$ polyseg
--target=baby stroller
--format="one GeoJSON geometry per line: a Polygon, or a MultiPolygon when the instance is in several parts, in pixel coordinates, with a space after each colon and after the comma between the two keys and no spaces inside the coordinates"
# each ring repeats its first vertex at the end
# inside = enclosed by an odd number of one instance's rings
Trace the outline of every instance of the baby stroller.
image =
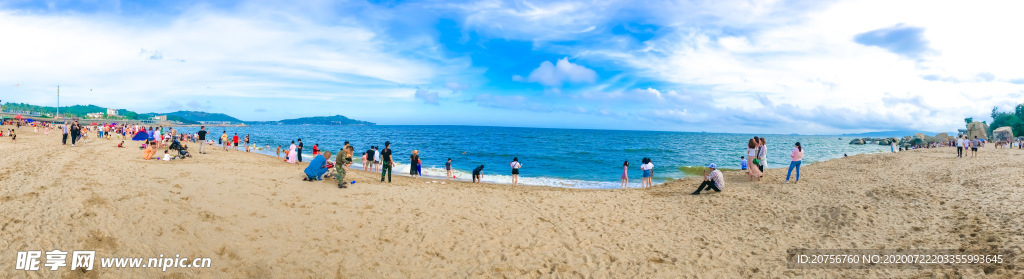
{"type": "Polygon", "coordinates": [[[169,147],[170,150],[175,150],[179,153],[178,157],[183,159],[186,158],[190,158],[192,157],[188,151],[187,150],[187,146],[182,145],[177,139],[173,139],[172,143],[169,147]]]}

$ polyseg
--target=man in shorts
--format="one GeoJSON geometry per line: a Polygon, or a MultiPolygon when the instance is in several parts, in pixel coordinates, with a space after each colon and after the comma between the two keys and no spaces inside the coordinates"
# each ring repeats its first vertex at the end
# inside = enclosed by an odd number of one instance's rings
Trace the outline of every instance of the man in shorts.
{"type": "Polygon", "coordinates": [[[480,165],[472,171],[472,175],[473,183],[481,182],[482,176],[482,170],[484,169],[484,165],[480,165]]]}
{"type": "Polygon", "coordinates": [[[976,158],[977,157],[977,153],[978,147],[981,143],[981,141],[976,135],[971,143],[971,146],[972,158],[976,158]]]}

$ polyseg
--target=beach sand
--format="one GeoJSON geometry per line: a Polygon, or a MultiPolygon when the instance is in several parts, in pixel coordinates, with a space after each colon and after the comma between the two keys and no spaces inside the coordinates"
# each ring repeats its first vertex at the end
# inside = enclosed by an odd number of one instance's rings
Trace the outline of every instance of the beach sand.
{"type": "Polygon", "coordinates": [[[878,249],[1007,249],[1021,255],[1024,244],[1024,151],[983,148],[978,159],[956,159],[952,148],[930,149],[890,154],[869,154],[805,165],[800,184],[782,184],[786,169],[769,169],[763,182],[751,183],[739,172],[726,172],[727,185],[722,193],[692,196],[700,178],[686,178],[647,189],[585,190],[456,182],[426,183],[441,180],[396,176],[391,184],[381,184],[379,175],[353,170],[347,178],[358,182],[347,189],[337,189],[334,181],[301,182],[303,166],[287,164],[273,157],[209,148],[209,154],[169,162],[140,160],[139,142],[127,142],[124,150],[115,147],[119,141],[91,139],[77,147],[61,146],[59,133],[44,136],[27,129],[19,132],[16,146],[5,136],[0,141],[0,278],[435,278],[496,277],[643,278],[886,277],[972,277],[1019,278],[1024,276],[1024,258],[1013,258],[1016,267],[957,269],[787,269],[786,250],[795,248],[878,249]],[[14,266],[18,251],[95,250],[99,257],[210,257],[212,268],[130,269],[100,268],[98,258],[93,271],[17,271],[14,266]]]}

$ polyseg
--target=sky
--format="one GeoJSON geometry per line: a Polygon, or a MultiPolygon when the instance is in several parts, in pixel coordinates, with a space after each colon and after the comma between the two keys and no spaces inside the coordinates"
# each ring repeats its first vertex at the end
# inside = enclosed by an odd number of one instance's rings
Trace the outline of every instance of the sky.
{"type": "Polygon", "coordinates": [[[1014,1],[566,1],[38,1],[0,0],[0,101],[56,106],[56,87],[61,86],[61,105],[87,104],[145,112],[192,110],[225,113],[244,120],[271,120],[339,114],[384,125],[462,125],[709,132],[831,134],[894,130],[954,131],[964,126],[964,117],[987,120],[993,107],[1008,111],[1024,100],[1024,41],[1018,29],[1024,25],[1024,2],[1014,1]]]}

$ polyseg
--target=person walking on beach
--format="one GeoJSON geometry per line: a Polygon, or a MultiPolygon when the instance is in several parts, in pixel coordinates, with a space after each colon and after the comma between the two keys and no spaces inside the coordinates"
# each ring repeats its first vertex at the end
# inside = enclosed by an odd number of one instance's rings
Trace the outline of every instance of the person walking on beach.
{"type": "Polygon", "coordinates": [[[758,165],[755,158],[757,158],[758,146],[757,142],[755,142],[755,139],[749,139],[748,141],[747,158],[749,169],[747,173],[751,181],[760,180],[761,174],[758,167],[755,167],[758,165]]]}
{"type": "Polygon", "coordinates": [[[298,138],[298,143],[296,151],[297,153],[297,160],[298,162],[302,162],[302,150],[304,146],[303,141],[302,143],[301,137],[299,140],[298,138]]]}
{"type": "Polygon", "coordinates": [[[512,180],[513,186],[517,186],[518,182],[519,172],[520,167],[521,168],[522,164],[519,162],[517,157],[514,157],[512,163],[511,161],[510,166],[512,170],[512,180]]]}
{"type": "Polygon", "coordinates": [[[381,182],[386,182],[384,181],[385,175],[387,178],[387,182],[391,184],[391,174],[394,163],[392,159],[392,152],[390,148],[390,143],[388,140],[385,144],[385,148],[382,150],[380,155],[383,163],[383,166],[381,170],[381,182]]]}
{"type": "Polygon", "coordinates": [[[976,158],[977,156],[977,150],[981,143],[981,139],[980,141],[977,136],[975,136],[973,141],[971,141],[971,146],[972,158],[976,158]]]}
{"type": "Polygon", "coordinates": [[[221,139],[221,143],[223,150],[224,151],[228,151],[228,146],[230,145],[229,141],[229,137],[226,133],[226,130],[224,130],[221,139]]]}
{"type": "Polygon", "coordinates": [[[72,146],[73,148],[76,144],[80,135],[81,129],[81,127],[77,121],[76,121],[72,124],[71,131],[72,146]]]}
{"type": "Polygon", "coordinates": [[[795,142],[795,148],[792,150],[791,155],[792,160],[787,174],[785,183],[789,183],[790,177],[795,167],[796,171],[796,178],[794,183],[798,183],[800,178],[800,169],[802,158],[804,154],[800,142],[795,142]]]}
{"type": "Polygon", "coordinates": [[[419,174],[418,167],[419,158],[418,154],[418,150],[413,150],[411,157],[410,166],[410,176],[415,177],[419,174]]]}
{"type": "Polygon", "coordinates": [[[322,153],[324,154],[319,154],[314,157],[304,171],[306,178],[303,179],[303,181],[317,181],[322,180],[322,176],[329,170],[328,165],[328,160],[331,155],[330,151],[326,151],[322,153]]]}
{"type": "Polygon", "coordinates": [[[66,123],[65,125],[61,125],[62,133],[62,145],[66,145],[69,134],[69,131],[68,126],[66,123]]]}
{"type": "Polygon", "coordinates": [[[366,168],[368,167],[367,160],[367,153],[365,152],[363,152],[361,158],[362,169],[365,171],[369,169],[366,168]]]}
{"type": "Polygon", "coordinates": [[[624,162],[623,167],[623,171],[621,176],[622,186],[623,188],[627,188],[628,182],[628,170],[629,164],[628,160],[624,162]]]}
{"type": "Polygon", "coordinates": [[[653,183],[651,179],[653,175],[653,169],[654,165],[652,160],[648,158],[643,158],[641,167],[642,173],[642,188],[651,187],[653,183]]]}
{"type": "Polygon", "coordinates": [[[205,151],[206,140],[206,136],[208,132],[205,130],[205,126],[201,126],[200,130],[197,133],[197,137],[199,141],[199,146],[198,153],[202,154],[206,154],[205,151]]]}
{"type": "Polygon", "coordinates": [[[451,158],[448,158],[446,163],[445,165],[446,175],[446,179],[450,179],[453,178],[452,167],[452,162],[451,158]]]}
{"type": "Polygon", "coordinates": [[[480,165],[472,171],[472,182],[475,183],[482,182],[482,170],[483,170],[485,166],[484,165],[480,165]]]}
{"type": "Polygon", "coordinates": [[[246,152],[250,152],[250,136],[247,134],[244,139],[245,148],[246,152]]]}
{"type": "Polygon", "coordinates": [[[721,192],[721,189],[724,188],[725,183],[724,178],[720,170],[718,170],[715,163],[712,163],[706,167],[712,171],[708,172],[706,169],[704,172],[704,180],[695,192],[691,193],[691,195],[699,195],[703,191],[713,190],[716,192],[721,192]]]}
{"type": "Polygon", "coordinates": [[[962,158],[965,145],[965,140],[963,136],[959,136],[956,141],[957,152],[958,158],[962,158]]]}

